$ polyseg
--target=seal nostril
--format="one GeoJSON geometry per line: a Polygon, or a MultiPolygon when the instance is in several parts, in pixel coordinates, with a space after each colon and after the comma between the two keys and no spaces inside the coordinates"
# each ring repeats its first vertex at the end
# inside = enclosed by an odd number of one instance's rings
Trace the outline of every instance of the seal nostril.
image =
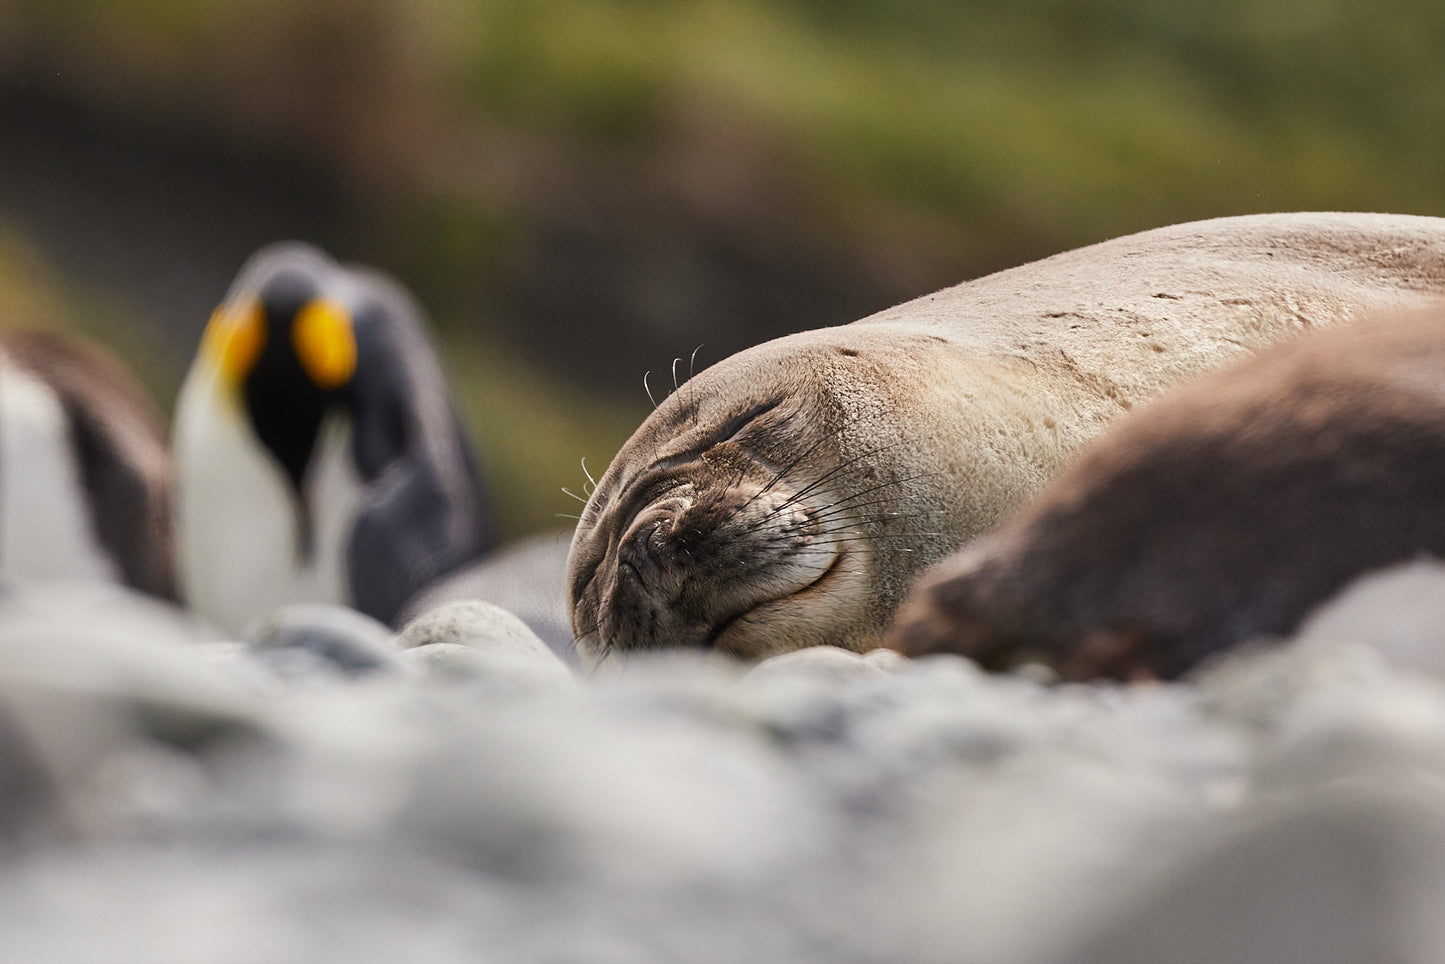
{"type": "Polygon", "coordinates": [[[652,565],[656,565],[660,541],[656,537],[663,525],[663,521],[659,520],[649,525],[639,527],[633,538],[633,546],[635,555],[638,562],[645,562],[652,565]]]}

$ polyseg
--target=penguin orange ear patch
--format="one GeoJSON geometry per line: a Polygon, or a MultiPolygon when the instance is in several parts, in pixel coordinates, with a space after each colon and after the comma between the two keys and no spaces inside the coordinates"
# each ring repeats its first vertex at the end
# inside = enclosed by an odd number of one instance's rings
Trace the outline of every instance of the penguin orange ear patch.
{"type": "Polygon", "coordinates": [[[315,384],[324,390],[334,389],[346,383],[354,373],[357,352],[354,332],[349,312],[337,302],[327,299],[317,299],[304,306],[295,318],[292,328],[292,345],[304,369],[315,384]]]}
{"type": "Polygon", "coordinates": [[[254,367],[266,343],[267,331],[265,315],[259,302],[252,301],[240,310],[230,310],[224,303],[213,312],[203,337],[202,353],[219,365],[232,381],[238,382],[245,378],[254,367]]]}

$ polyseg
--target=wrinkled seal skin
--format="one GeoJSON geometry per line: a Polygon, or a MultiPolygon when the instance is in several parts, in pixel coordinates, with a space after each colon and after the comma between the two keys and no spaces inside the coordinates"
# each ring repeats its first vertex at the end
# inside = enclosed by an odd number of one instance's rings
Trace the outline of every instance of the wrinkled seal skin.
{"type": "Polygon", "coordinates": [[[1004,526],[927,572],[900,610],[888,643],[912,655],[957,651],[999,670],[1022,661],[1046,663],[1064,678],[1175,678],[1211,656],[1249,640],[1288,635],[1315,608],[1359,575],[1425,554],[1445,559],[1445,309],[1445,304],[1429,313],[1365,322],[1295,340],[1165,395],[1117,424],[1041,495],[1004,526]]]}
{"type": "Polygon", "coordinates": [[[617,454],[585,507],[567,563],[573,628],[584,661],[645,649],[698,646],[752,659],[822,642],[859,650],[874,647],[916,574],[991,527],[1055,475],[1071,454],[1120,415],[1162,390],[1282,339],[1445,292],[1445,220],[1389,215],[1305,214],[1231,218],[1170,227],[1091,246],[960,285],[844,326],[795,334],[743,351],[692,378],[661,404],[617,454]]]}

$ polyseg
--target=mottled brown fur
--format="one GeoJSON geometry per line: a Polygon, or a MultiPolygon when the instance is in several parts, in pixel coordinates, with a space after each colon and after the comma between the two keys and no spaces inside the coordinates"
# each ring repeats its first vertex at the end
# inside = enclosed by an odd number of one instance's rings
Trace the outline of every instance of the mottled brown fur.
{"type": "Polygon", "coordinates": [[[910,654],[958,651],[994,668],[1040,659],[1068,678],[1149,676],[1174,677],[1242,641],[1291,633],[1310,610],[1360,574],[1423,554],[1445,557],[1445,310],[1429,310],[1303,337],[1169,393],[1120,422],[1041,495],[999,530],[927,572],[900,611],[889,644],[910,654]]]}

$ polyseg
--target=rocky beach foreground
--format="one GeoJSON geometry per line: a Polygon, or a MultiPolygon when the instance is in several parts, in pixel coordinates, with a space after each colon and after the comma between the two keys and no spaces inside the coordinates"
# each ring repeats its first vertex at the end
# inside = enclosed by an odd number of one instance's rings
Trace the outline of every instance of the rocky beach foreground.
{"type": "Polygon", "coordinates": [[[228,643],[170,609],[117,590],[83,586],[9,589],[0,606],[0,786],[6,859],[0,870],[0,958],[30,961],[216,962],[824,962],[1429,961],[1445,950],[1436,912],[1445,884],[1445,680],[1438,636],[1441,571],[1423,562],[1368,581],[1309,621],[1297,640],[1238,653],[1177,684],[1057,686],[1025,675],[987,676],[965,659],[814,649],[745,667],[681,655],[583,679],[515,624],[475,607],[395,637],[344,612],[310,606],[228,643]]]}

